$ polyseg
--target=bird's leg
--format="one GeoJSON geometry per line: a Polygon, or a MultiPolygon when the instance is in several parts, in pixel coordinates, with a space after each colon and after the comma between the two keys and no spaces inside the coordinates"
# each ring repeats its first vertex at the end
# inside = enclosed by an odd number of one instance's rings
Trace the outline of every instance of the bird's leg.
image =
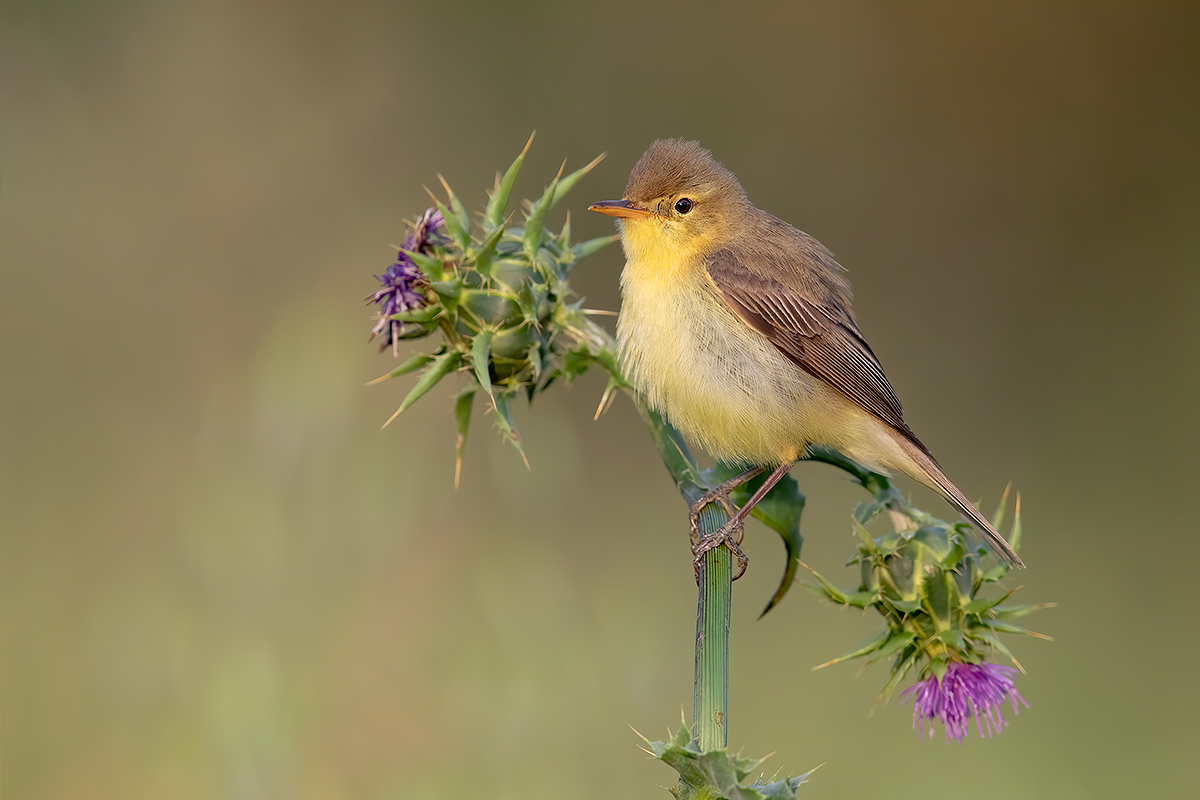
{"type": "MultiPolygon", "coordinates": [[[[713,502],[719,503],[731,519],[739,510],[733,505],[728,496],[729,491],[751,480],[767,469],[763,466],[758,466],[747,470],[722,483],[716,487],[704,493],[690,508],[690,540],[693,545],[697,545],[701,538],[698,522],[700,514],[704,507],[713,502]]],[[[737,541],[741,542],[740,535],[737,541]]]]}
{"type": "Polygon", "coordinates": [[[728,545],[738,562],[739,569],[733,580],[740,578],[748,567],[748,560],[738,545],[742,542],[744,520],[749,513],[792,467],[796,461],[788,461],[779,465],[741,508],[734,511],[727,495],[728,490],[736,487],[761,474],[765,467],[756,467],[732,478],[704,495],[692,508],[691,517],[694,566],[698,580],[700,566],[704,553],[723,544],[728,545]],[[714,501],[720,503],[730,514],[730,520],[718,530],[703,537],[699,536],[698,525],[699,513],[705,505],[714,501]]]}

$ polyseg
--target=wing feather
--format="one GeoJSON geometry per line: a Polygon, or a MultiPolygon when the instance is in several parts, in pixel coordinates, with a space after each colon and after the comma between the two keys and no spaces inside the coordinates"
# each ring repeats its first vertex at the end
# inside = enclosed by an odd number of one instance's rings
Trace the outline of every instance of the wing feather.
{"type": "Polygon", "coordinates": [[[915,437],[903,420],[902,407],[877,359],[866,342],[849,312],[837,305],[832,306],[815,303],[782,281],[752,271],[743,265],[731,251],[724,249],[712,255],[706,263],[707,271],[731,308],[743,321],[762,334],[783,354],[801,368],[831,385],[850,399],[915,442],[915,437]]]}

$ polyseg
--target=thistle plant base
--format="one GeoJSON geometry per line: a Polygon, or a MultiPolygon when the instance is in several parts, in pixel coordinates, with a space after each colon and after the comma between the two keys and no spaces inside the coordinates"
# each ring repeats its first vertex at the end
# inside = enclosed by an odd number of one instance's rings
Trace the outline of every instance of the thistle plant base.
{"type": "Polygon", "coordinates": [[[761,767],[765,759],[756,760],[729,753],[723,748],[704,749],[693,740],[685,724],[667,741],[650,741],[642,737],[648,752],[678,772],[680,780],[668,790],[679,800],[712,800],[717,797],[732,800],[791,800],[796,797],[799,786],[806,782],[813,770],[802,775],[771,781],[764,778],[751,779],[751,775],[761,767]]]}

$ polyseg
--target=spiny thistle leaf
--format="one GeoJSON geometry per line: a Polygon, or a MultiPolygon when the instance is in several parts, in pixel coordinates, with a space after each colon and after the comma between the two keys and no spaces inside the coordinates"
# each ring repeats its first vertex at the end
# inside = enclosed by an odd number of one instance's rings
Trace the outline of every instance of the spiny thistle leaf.
{"type": "Polygon", "coordinates": [[[530,467],[524,451],[520,436],[513,422],[509,404],[509,394],[502,392],[498,392],[493,395],[493,401],[497,428],[501,430],[503,437],[515,447],[520,455],[527,469],[530,467]]]}
{"type": "Polygon", "coordinates": [[[494,332],[490,330],[482,330],[475,336],[472,345],[472,362],[475,375],[480,385],[488,395],[492,396],[492,386],[489,375],[490,347],[494,332]]]}
{"type": "Polygon", "coordinates": [[[1021,500],[1019,492],[1016,498],[1014,516],[1014,522],[1011,530],[1010,539],[1010,544],[1014,550],[1019,550],[1022,542],[1022,534],[1023,530],[1021,522],[1021,500]]]}
{"type": "Polygon", "coordinates": [[[436,307],[425,307],[399,312],[390,316],[390,319],[401,322],[418,323],[422,323],[434,321],[442,314],[442,310],[436,307]]]}
{"type": "Polygon", "coordinates": [[[1008,497],[1011,489],[1011,482],[1006,487],[991,521],[994,528],[998,530],[1003,524],[1006,514],[1006,509],[1008,497]]]}
{"type": "Polygon", "coordinates": [[[1051,602],[1034,604],[1027,604],[997,608],[993,612],[997,618],[1017,618],[1022,617],[1040,610],[1057,607],[1057,603],[1051,602]]]}
{"type": "Polygon", "coordinates": [[[594,238],[574,245],[570,249],[576,261],[581,260],[601,249],[619,240],[619,236],[615,235],[594,238]]]}
{"type": "Polygon", "coordinates": [[[400,253],[419,268],[428,281],[441,281],[446,278],[445,265],[442,259],[430,256],[415,250],[408,250],[401,248],[400,253]]]}
{"type": "MultiPolygon", "coordinates": [[[[453,213],[452,217],[446,221],[450,223],[452,219],[454,224],[465,233],[469,233],[470,225],[470,218],[463,204],[455,194],[443,176],[439,173],[437,176],[447,194],[453,213]]],[[[469,238],[461,241],[460,246],[465,250],[469,242],[469,238]]]]}
{"type": "Polygon", "coordinates": [[[430,196],[441,214],[448,233],[460,249],[465,249],[470,239],[468,227],[454,214],[426,187],[426,191],[430,196]]]}
{"type": "Polygon", "coordinates": [[[874,653],[879,651],[892,637],[891,631],[885,630],[869,643],[853,651],[810,668],[813,672],[842,662],[851,659],[860,657],[874,653]]]}
{"type": "Polygon", "coordinates": [[[430,390],[444,377],[457,366],[461,358],[461,354],[455,351],[446,351],[435,357],[433,361],[410,391],[394,414],[383,424],[384,429],[400,414],[423,396],[430,390]]]}
{"type": "Polygon", "coordinates": [[[377,384],[389,379],[407,374],[421,368],[433,360],[434,357],[430,355],[420,354],[408,359],[386,374],[367,383],[368,386],[377,384]]]}
{"type": "Polygon", "coordinates": [[[457,433],[456,448],[455,477],[455,488],[458,488],[466,441],[470,425],[472,406],[475,390],[470,388],[458,396],[455,405],[455,416],[457,433]]]}
{"type": "Polygon", "coordinates": [[[800,532],[800,519],[807,500],[799,489],[797,481],[790,476],[784,476],[752,511],[751,515],[779,534],[785,547],[786,564],[779,586],[759,616],[763,616],[781,601],[793,584],[798,567],[803,538],[800,532]]]}
{"type": "Polygon", "coordinates": [[[496,253],[496,247],[502,235],[506,232],[504,227],[497,226],[482,242],[474,260],[474,267],[483,277],[490,278],[492,261],[496,253]]]}
{"type": "Polygon", "coordinates": [[[761,766],[763,760],[753,760],[722,750],[702,751],[692,740],[690,730],[682,725],[674,736],[666,742],[644,740],[652,754],[678,772],[680,781],[668,789],[677,800],[714,800],[721,798],[728,800],[793,800],[799,787],[812,774],[812,770],[802,775],[769,782],[761,780],[746,781],[750,774],[761,766]]]}
{"type": "Polygon", "coordinates": [[[546,237],[545,219],[553,203],[554,196],[558,186],[562,170],[561,166],[558,174],[546,189],[543,195],[539,200],[532,203],[525,227],[522,242],[524,252],[532,260],[536,260],[540,249],[546,237]]]}
{"type": "Polygon", "coordinates": [[[564,177],[559,181],[555,192],[549,195],[549,206],[548,210],[565,198],[576,185],[588,174],[606,157],[608,153],[601,153],[587,165],[575,171],[564,177]]]}
{"type": "Polygon", "coordinates": [[[505,173],[497,188],[492,194],[487,204],[484,217],[484,226],[487,231],[500,226],[502,222],[510,193],[528,151],[536,134],[535,130],[530,136],[524,148],[505,173]]]}
{"type": "Polygon", "coordinates": [[[571,249],[570,243],[571,229],[571,217],[569,209],[566,214],[564,224],[558,235],[554,240],[554,243],[559,250],[567,251],[571,249]]]}

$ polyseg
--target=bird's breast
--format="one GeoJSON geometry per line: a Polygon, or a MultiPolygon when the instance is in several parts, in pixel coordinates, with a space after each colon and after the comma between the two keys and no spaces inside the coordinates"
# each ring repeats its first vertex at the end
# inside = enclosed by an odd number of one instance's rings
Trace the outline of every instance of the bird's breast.
{"type": "Polygon", "coordinates": [[[797,458],[809,443],[833,444],[859,424],[854,406],[828,385],[796,366],[757,332],[747,326],[730,310],[699,260],[658,263],[640,260],[627,248],[630,258],[622,277],[623,304],[617,327],[622,367],[647,404],[662,413],[690,440],[724,460],[771,464],[797,458]]]}

